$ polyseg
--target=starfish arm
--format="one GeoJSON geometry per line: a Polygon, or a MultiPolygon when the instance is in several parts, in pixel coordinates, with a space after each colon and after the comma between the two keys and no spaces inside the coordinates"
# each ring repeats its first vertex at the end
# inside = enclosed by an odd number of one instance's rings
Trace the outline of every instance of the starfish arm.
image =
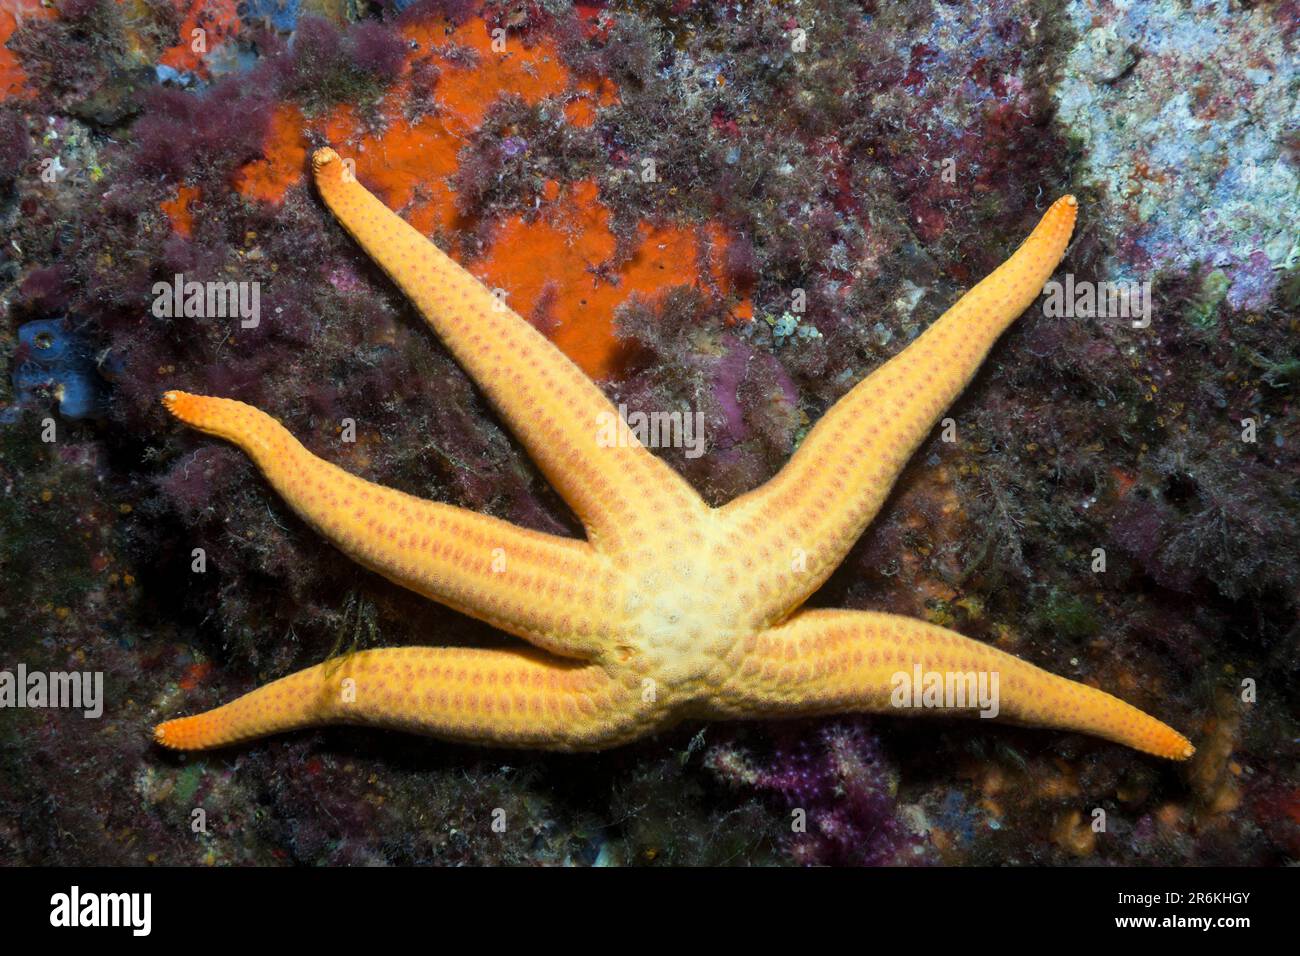
{"type": "Polygon", "coordinates": [[[640,732],[635,693],[609,678],[602,668],[549,657],[536,651],[409,647],[364,651],[331,660],[284,677],[211,711],[158,724],[153,735],[159,744],[177,750],[212,749],[294,729],[333,724],[357,724],[426,734],[458,742],[558,750],[597,749],[626,741],[640,732]]]}
{"type": "Polygon", "coordinates": [[[345,171],[344,163],[331,148],[316,151],[313,160],[317,189],[337,219],[365,251],[410,298],[467,372],[471,375],[547,477],[584,524],[594,545],[603,550],[635,549],[640,532],[656,524],[667,525],[704,510],[704,503],[684,479],[640,444],[611,403],[592,381],[547,339],[488,290],[483,284],[387,207],[345,171]]]}
{"type": "MultiPolygon", "coordinates": [[[[732,651],[732,678],[721,687],[709,710],[716,716],[737,717],[799,716],[859,711],[908,713],[917,712],[974,714],[977,704],[958,710],[916,705],[921,699],[899,689],[914,684],[916,675],[938,674],[945,683],[949,675],[986,675],[986,684],[997,704],[998,716],[1019,724],[1063,729],[1095,735],[1159,757],[1185,761],[1195,750],[1186,738],[1167,725],[1106,692],[1055,675],[987,645],[923,622],[889,614],[840,610],[803,612],[765,634],[749,638],[732,651]]],[[[922,695],[924,680],[914,693],[922,695]]]]}
{"type": "Polygon", "coordinates": [[[755,607],[761,624],[777,622],[814,592],[836,567],[879,510],[901,470],[942,413],[964,389],[999,336],[1033,302],[1065,253],[1078,210],[1074,196],[1065,196],[1052,205],[1032,233],[1006,262],[972,289],[910,345],[843,396],[812,429],[788,464],[766,484],[724,506],[719,516],[730,523],[733,539],[745,542],[759,573],[772,583],[755,607]],[[792,555],[803,554],[800,573],[791,573],[792,555]]]}
{"type": "Polygon", "coordinates": [[[363,480],[311,454],[277,421],[256,408],[237,401],[169,391],[163,403],[176,418],[204,432],[232,441],[249,455],[273,487],[302,518],[354,560],[405,587],[485,621],[560,655],[588,657],[604,650],[606,606],[616,592],[608,559],[595,553],[586,542],[541,533],[449,505],[424,500],[363,480]]]}

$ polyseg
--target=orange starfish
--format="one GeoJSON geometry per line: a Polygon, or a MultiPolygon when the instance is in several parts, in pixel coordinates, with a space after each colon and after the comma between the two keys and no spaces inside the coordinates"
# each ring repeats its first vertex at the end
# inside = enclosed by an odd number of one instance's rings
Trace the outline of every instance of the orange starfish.
{"type": "Polygon", "coordinates": [[[163,401],[176,418],[243,447],[291,508],[353,559],[409,588],[518,636],[534,647],[516,650],[409,647],[358,652],[287,676],[212,711],[158,725],[156,740],[177,750],[216,747],[295,728],[334,723],[367,724],[492,745],[569,750],[608,748],[690,718],[758,718],[903,709],[974,713],[976,689],[993,689],[992,706],[1013,722],[1091,733],[1164,758],[1185,759],[1194,751],[1188,740],[1163,723],[1101,690],[1070,681],[940,627],[888,614],[841,610],[797,610],[837,566],[881,506],[897,476],[942,411],[964,388],[1001,332],[1035,299],[1066,249],[1078,209],[1071,195],[1058,200],[1019,249],[908,347],[846,394],[809,433],[790,462],[769,483],[719,508],[710,508],[682,478],[640,444],[599,389],[535,329],[353,179],[335,151],[323,148],[312,157],[318,190],[341,224],[418,307],[585,525],[586,541],[557,537],[371,484],[311,455],[275,419],[238,401],[168,391],[163,401]]]}

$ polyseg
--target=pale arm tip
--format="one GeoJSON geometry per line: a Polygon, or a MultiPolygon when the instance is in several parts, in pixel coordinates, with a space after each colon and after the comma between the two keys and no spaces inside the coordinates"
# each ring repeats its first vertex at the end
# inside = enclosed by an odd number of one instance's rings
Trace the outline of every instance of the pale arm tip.
{"type": "Polygon", "coordinates": [[[313,170],[318,173],[325,167],[339,160],[339,157],[336,151],[330,147],[322,147],[314,152],[312,159],[313,166],[313,170]]]}
{"type": "Polygon", "coordinates": [[[193,734],[187,730],[193,724],[187,724],[185,718],[167,721],[156,725],[153,730],[153,739],[156,744],[171,750],[186,750],[195,749],[193,734]]]}
{"type": "Polygon", "coordinates": [[[162,396],[162,403],[169,413],[178,418],[184,420],[186,410],[192,403],[196,396],[177,390],[168,390],[162,396]]]}
{"type": "MultiPolygon", "coordinates": [[[[223,407],[223,400],[189,393],[177,390],[169,390],[162,395],[162,404],[171,415],[185,424],[203,428],[213,416],[213,412],[223,407]]],[[[225,402],[227,406],[235,403],[225,402]]]]}

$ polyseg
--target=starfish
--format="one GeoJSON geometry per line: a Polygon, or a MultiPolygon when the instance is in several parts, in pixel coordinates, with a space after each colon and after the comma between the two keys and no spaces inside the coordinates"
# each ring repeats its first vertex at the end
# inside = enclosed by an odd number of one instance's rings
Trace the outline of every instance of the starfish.
{"type": "Polygon", "coordinates": [[[341,723],[397,729],[475,744],[558,750],[593,750],[616,746],[688,719],[772,718],[854,712],[974,714],[975,701],[936,696],[915,708],[919,692],[899,694],[900,679],[916,674],[995,678],[1000,716],[1016,723],[1090,733],[1160,757],[1182,760],[1194,753],[1189,741],[1161,721],[1099,689],[1065,679],[982,643],[919,620],[864,610],[799,610],[841,561],[882,506],[896,478],[941,413],[964,389],[1001,333],[1033,302],[1065,253],[1078,211],[1073,195],[1057,200],[1014,254],[897,355],[838,399],[772,480],[720,507],[710,507],[679,474],[641,445],[600,389],[536,329],[361,185],[335,151],[324,147],[312,156],[316,188],[340,224],[414,303],[581,521],[586,540],[551,535],[372,484],[310,454],[275,418],[236,400],[168,391],[163,404],[181,422],[241,446],[293,511],[350,557],[388,579],[521,638],[528,645],[505,650],[420,646],[360,651],[293,673],[212,710],[159,724],[154,737],[166,747],[187,750],[225,746],[296,728],[341,723]]]}

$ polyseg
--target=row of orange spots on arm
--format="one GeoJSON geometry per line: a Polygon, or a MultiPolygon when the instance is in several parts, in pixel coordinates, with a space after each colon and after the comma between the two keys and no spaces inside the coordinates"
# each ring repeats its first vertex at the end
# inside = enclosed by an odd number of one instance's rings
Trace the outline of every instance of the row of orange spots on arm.
{"type": "Polygon", "coordinates": [[[588,736],[598,737],[618,721],[622,709],[614,704],[615,686],[593,667],[572,668],[544,661],[532,653],[441,648],[391,648],[360,652],[324,662],[253,691],[224,706],[193,716],[164,722],[155,729],[155,738],[165,746],[184,750],[220,746],[282,731],[325,723],[344,722],[391,726],[458,739],[528,742],[553,736],[560,725],[573,734],[575,743],[588,736]],[[349,679],[355,692],[348,699],[342,694],[349,679]]]}
{"type": "MultiPolygon", "coordinates": [[[[505,55],[492,50],[487,25],[477,17],[454,29],[437,20],[405,24],[400,32],[418,45],[407,64],[448,43],[472,48],[479,56],[475,65],[438,57],[437,112],[410,122],[401,112],[413,89],[410,69],[379,106],[386,121],[368,129],[348,103],[310,120],[290,103],[274,111],[263,157],[242,169],[235,187],[249,199],[281,203],[288,189],[300,183],[308,166],[308,129],[355,161],[357,178],[424,235],[449,235],[464,227],[449,180],[459,167],[458,154],[502,92],[516,94],[532,105],[548,97],[565,97],[565,115],[574,126],[591,126],[598,108],[618,101],[609,81],[572,78],[548,38],[528,47],[510,37],[505,55]]],[[[621,356],[612,321],[614,310],[634,293],[652,297],[666,286],[685,283],[708,284],[731,296],[721,264],[730,237],[717,223],[700,229],[642,224],[636,248],[614,277],[596,277],[597,268],[612,259],[617,242],[594,180],[564,184],[550,179],[543,187],[541,214],[530,220],[516,214],[499,221],[483,257],[468,267],[487,287],[504,289],[511,308],[532,321],[593,379],[613,373],[621,356]],[[694,264],[703,260],[705,274],[694,264]]],[[[190,236],[193,224],[191,206],[198,197],[193,187],[184,187],[162,207],[178,233],[190,236]]],[[[749,300],[736,294],[734,314],[743,320],[753,315],[749,300]]]]}

